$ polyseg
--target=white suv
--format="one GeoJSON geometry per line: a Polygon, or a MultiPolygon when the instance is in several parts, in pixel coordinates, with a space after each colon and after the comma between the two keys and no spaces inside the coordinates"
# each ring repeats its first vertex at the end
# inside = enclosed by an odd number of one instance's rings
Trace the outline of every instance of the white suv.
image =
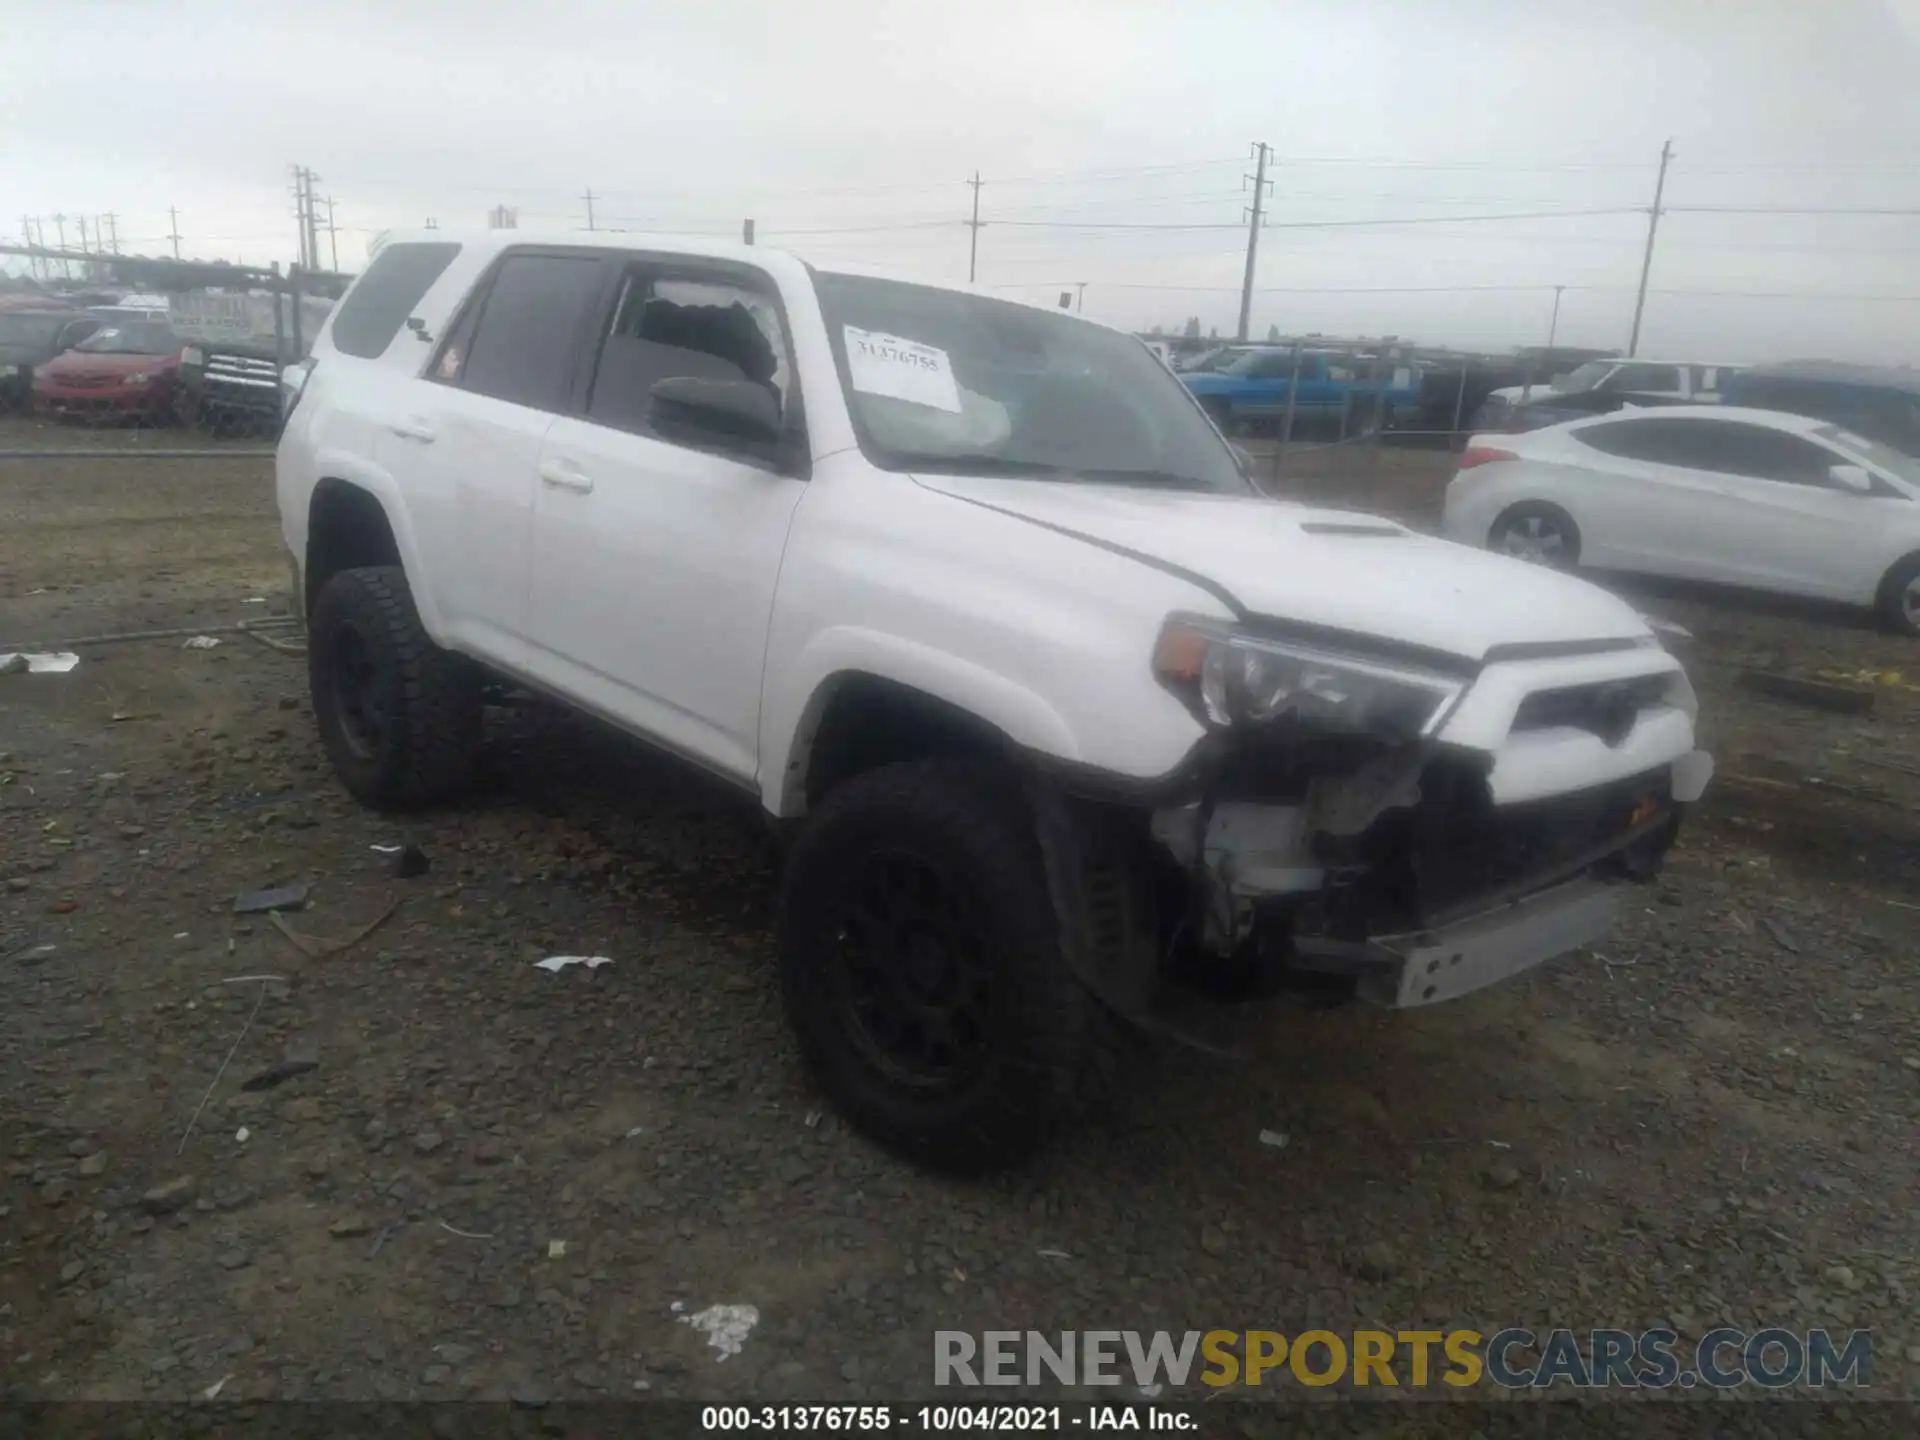
{"type": "Polygon", "coordinates": [[[1182,384],[1136,339],[1070,315],[951,288],[817,269],[780,251],[592,234],[541,240],[510,230],[458,241],[440,233],[385,244],[323,330],[278,451],[278,504],[310,633],[312,694],[322,740],[349,791],[377,807],[441,801],[461,788],[480,737],[483,678],[503,676],[589,711],[749,792],[790,837],[778,925],[784,996],[806,1060],[833,1101],[864,1130],[928,1165],[972,1170],[1018,1158],[1045,1138],[1110,1040],[1136,1027],[1200,1036],[1193,1000],[1303,988],[1408,1007],[1455,997],[1597,938],[1624,882],[1651,874],[1712,769],[1694,745],[1694,692],[1633,609],[1582,580],[1415,534],[1392,522],[1262,499],[1182,384]]]}

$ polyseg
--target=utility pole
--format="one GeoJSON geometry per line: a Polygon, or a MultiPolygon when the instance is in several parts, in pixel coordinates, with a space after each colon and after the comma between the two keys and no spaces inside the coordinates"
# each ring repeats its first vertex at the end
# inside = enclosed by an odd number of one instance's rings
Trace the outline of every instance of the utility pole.
{"type": "Polygon", "coordinates": [[[1076,282],[1078,292],[1076,306],[1076,313],[1084,313],[1084,294],[1087,287],[1087,282],[1076,282]]]}
{"type": "Polygon", "coordinates": [[[969,222],[970,232],[969,283],[974,283],[977,272],[977,248],[978,232],[982,224],[979,217],[980,190],[983,183],[977,170],[968,182],[973,190],[971,218],[969,222]]]}
{"type": "MultiPolygon", "coordinates": [[[[1562,295],[1566,287],[1562,285],[1554,285],[1554,297],[1546,346],[1549,353],[1553,349],[1557,333],[1557,324],[1560,311],[1562,295]]],[[[1551,354],[1547,359],[1551,366],[1551,354]]]]}
{"type": "Polygon", "coordinates": [[[117,255],[119,252],[117,234],[117,212],[109,212],[103,217],[107,223],[108,237],[107,248],[109,252],[117,255]]]}
{"type": "Polygon", "coordinates": [[[304,266],[310,263],[308,244],[306,208],[306,191],[303,168],[297,165],[292,167],[296,208],[295,216],[297,228],[299,252],[299,264],[304,266]]]}
{"type": "MultiPolygon", "coordinates": [[[[24,244],[31,250],[35,243],[33,233],[32,217],[22,215],[22,232],[24,244]]],[[[28,258],[29,274],[36,277],[39,275],[40,257],[30,254],[28,258]]]]}
{"type": "Polygon", "coordinates": [[[60,261],[63,278],[70,278],[71,273],[69,263],[64,257],[66,246],[64,227],[65,218],[63,214],[56,214],[53,218],[55,222],[59,250],[63,253],[60,261]]]}
{"type": "Polygon", "coordinates": [[[326,229],[329,237],[330,251],[330,268],[334,273],[338,273],[337,251],[337,228],[334,218],[335,197],[328,196],[324,202],[327,208],[327,217],[326,229]]]}
{"type": "Polygon", "coordinates": [[[305,185],[306,246],[308,258],[306,268],[318,271],[318,229],[317,204],[313,187],[315,181],[321,179],[309,169],[303,172],[305,185]]]}
{"type": "Polygon", "coordinates": [[[177,216],[177,208],[169,206],[170,232],[169,238],[172,244],[173,256],[177,261],[180,257],[180,235],[178,231],[177,216]]]}
{"type": "Polygon", "coordinates": [[[595,197],[589,186],[584,193],[583,197],[586,209],[587,230],[591,232],[595,230],[594,201],[595,197]]]}
{"type": "Polygon", "coordinates": [[[1252,297],[1256,271],[1258,239],[1263,222],[1264,201],[1269,185],[1267,174],[1270,146],[1264,142],[1256,142],[1255,149],[1257,160],[1256,175],[1247,178],[1253,181],[1253,199],[1249,212],[1249,231],[1237,330],[1237,340],[1244,344],[1248,338],[1252,297]]]}
{"type": "Polygon", "coordinates": [[[1662,148],[1655,193],[1649,216],[1649,226],[1641,274],[1635,304],[1627,357],[1633,359],[1637,351],[1658,225],[1661,216],[1665,181],[1673,152],[1672,140],[1668,139],[1662,148]]]}
{"type": "Polygon", "coordinates": [[[744,245],[751,246],[755,244],[755,222],[753,218],[745,218],[743,222],[742,240],[744,245]]]}

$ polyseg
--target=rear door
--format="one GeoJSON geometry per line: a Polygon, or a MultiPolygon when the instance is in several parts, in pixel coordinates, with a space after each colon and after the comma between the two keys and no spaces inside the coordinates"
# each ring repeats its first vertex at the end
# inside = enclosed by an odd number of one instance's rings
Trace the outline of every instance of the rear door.
{"type": "Polygon", "coordinates": [[[1582,532],[1582,559],[1594,565],[1697,578],[1715,578],[1700,571],[1710,513],[1717,502],[1714,477],[1690,468],[1691,453],[1668,417],[1629,416],[1587,425],[1566,435],[1592,470],[1581,490],[1585,506],[1573,512],[1582,532]]]}
{"type": "Polygon", "coordinates": [[[578,363],[588,323],[611,269],[604,252],[531,249],[507,251],[469,299],[423,377],[410,383],[408,395],[380,440],[383,463],[415,493],[445,507],[422,531],[444,537],[430,562],[445,631],[465,648],[511,665],[524,664],[528,583],[540,450],[556,414],[573,406],[583,379],[578,363]]]}

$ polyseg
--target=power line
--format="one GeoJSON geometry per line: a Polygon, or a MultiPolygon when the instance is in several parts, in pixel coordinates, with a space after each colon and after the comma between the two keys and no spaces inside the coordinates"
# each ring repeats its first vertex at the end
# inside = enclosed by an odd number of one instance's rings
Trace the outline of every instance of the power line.
{"type": "Polygon", "coordinates": [[[1840,216],[1890,216],[1909,217],[1920,216],[1920,208],[1834,207],[1756,207],[1734,206],[1669,206],[1668,213],[1759,215],[1840,216]]]}
{"type": "MultiPolygon", "coordinates": [[[[1607,207],[1601,208],[1463,215],[1386,217],[1269,223],[1263,228],[1298,230],[1484,222],[1512,220],[1574,218],[1645,213],[1642,207],[1607,207]]],[[[1170,223],[1035,221],[1006,220],[993,222],[1011,227],[1053,229],[1148,230],[1188,231],[1197,230],[1240,230],[1241,223],[1170,223]]]]}

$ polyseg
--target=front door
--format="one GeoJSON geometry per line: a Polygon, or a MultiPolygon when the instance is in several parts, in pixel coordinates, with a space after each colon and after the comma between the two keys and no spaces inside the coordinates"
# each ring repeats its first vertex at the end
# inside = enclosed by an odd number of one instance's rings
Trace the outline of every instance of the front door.
{"type": "Polygon", "coordinates": [[[756,270],[689,260],[630,264],[601,326],[592,384],[583,416],[557,420],[546,435],[538,467],[530,607],[535,669],[609,718],[658,737],[711,769],[744,781],[755,778],[761,677],[775,588],[789,524],[804,491],[804,442],[786,334],[773,282],[756,270]],[[650,388],[674,376],[753,384],[772,392],[785,429],[778,439],[757,438],[690,421],[688,411],[654,401],[650,388]]]}

